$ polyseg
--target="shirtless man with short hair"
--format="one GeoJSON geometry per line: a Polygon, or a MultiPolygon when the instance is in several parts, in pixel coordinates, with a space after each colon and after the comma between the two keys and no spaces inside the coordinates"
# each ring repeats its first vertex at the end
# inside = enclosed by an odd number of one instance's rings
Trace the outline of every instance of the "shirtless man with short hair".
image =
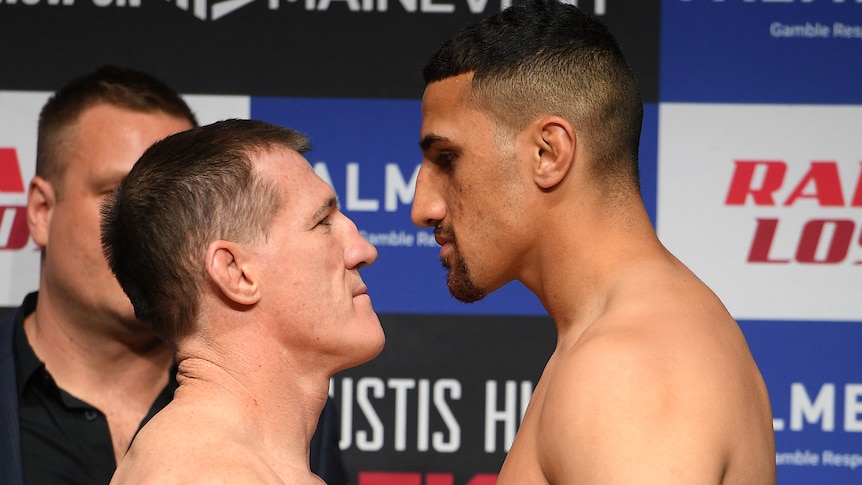
{"type": "Polygon", "coordinates": [[[423,156],[412,211],[414,224],[434,228],[451,293],[461,301],[472,302],[516,279],[537,295],[557,325],[558,343],[536,388],[519,431],[499,475],[498,484],[775,484],[776,478],[772,416],[766,387],[739,328],[717,296],[659,242],[640,197],[637,162],[643,108],[636,82],[615,40],[601,23],[572,6],[552,0],[537,0],[502,12],[468,28],[443,45],[425,69],[426,88],[422,103],[421,145],[423,156]]]}
{"type": "Polygon", "coordinates": [[[316,175],[302,154],[311,147],[307,139],[293,130],[254,120],[227,120],[170,136],[149,147],[118,187],[114,199],[103,208],[102,239],[109,265],[132,303],[136,315],[176,349],[178,386],[173,400],[139,431],[111,481],[118,484],[208,483],[323,484],[309,467],[310,442],[328,395],[330,379],[336,372],[368,361],[382,350],[385,337],[358,269],[375,262],[378,252],[339,209],[333,189],[316,175]]]}

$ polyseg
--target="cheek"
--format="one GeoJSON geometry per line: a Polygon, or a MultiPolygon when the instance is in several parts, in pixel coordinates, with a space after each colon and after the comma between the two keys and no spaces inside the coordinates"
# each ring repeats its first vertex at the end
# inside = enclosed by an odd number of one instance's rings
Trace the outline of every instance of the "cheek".
{"type": "Polygon", "coordinates": [[[70,246],[78,248],[86,254],[97,252],[101,255],[100,222],[98,212],[94,213],[87,207],[71,205],[63,205],[62,207],[58,206],[53,213],[50,223],[50,237],[49,244],[63,249],[70,246]]]}

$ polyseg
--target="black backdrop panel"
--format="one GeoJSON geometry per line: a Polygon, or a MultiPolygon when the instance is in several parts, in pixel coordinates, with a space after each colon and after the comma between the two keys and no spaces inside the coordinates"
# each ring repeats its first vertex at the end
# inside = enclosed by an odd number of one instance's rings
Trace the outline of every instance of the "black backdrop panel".
{"type": "Polygon", "coordinates": [[[549,317],[509,317],[380,315],[388,343],[381,355],[367,364],[340,373],[333,380],[333,394],[342,413],[342,445],[344,457],[354,480],[360,473],[374,471],[452,474],[455,484],[468,483],[475,475],[497,473],[506,455],[506,424],[520,425],[521,413],[555,345],[555,327],[549,317]],[[403,419],[397,417],[400,406],[403,419]]]}
{"type": "MultiPolygon", "coordinates": [[[[182,1],[144,0],[74,0],[71,6],[36,0],[0,0],[0,89],[53,90],[68,79],[106,63],[135,67],[158,75],[183,93],[324,97],[420,98],[424,86],[420,69],[442,41],[467,24],[500,9],[500,2],[473,0],[369,0],[334,1],[322,0],[256,0],[223,14],[217,10],[230,2],[189,1],[185,10],[182,1]],[[434,11],[451,7],[452,13],[434,11]]],[[[599,14],[619,38],[641,82],[645,100],[654,103],[658,97],[657,79],[660,6],[658,0],[580,1],[582,9],[599,14]]]]}

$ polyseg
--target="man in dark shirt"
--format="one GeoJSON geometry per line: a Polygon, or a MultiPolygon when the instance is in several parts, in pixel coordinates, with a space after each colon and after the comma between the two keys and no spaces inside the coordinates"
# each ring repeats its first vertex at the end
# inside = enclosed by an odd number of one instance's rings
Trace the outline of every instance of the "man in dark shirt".
{"type": "MultiPolygon", "coordinates": [[[[99,238],[99,206],[150,144],[171,134],[197,126],[197,120],[185,102],[170,88],[143,73],[108,67],[65,85],[46,105],[40,114],[36,171],[28,196],[28,219],[31,236],[42,249],[39,293],[29,294],[20,308],[0,321],[0,484],[107,483],[138,429],[171,400],[176,385],[173,350],[135,318],[131,305],[110,271],[102,253],[99,238]]],[[[311,468],[330,484],[346,482],[337,444],[338,422],[330,401],[324,411],[311,449],[311,468]]]]}

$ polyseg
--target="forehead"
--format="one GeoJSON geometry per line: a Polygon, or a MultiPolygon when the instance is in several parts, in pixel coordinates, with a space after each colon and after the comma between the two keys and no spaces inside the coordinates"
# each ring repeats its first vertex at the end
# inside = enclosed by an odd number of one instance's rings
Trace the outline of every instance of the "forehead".
{"type": "Polygon", "coordinates": [[[128,172],[143,152],[153,143],[165,137],[192,128],[191,123],[187,119],[175,117],[161,111],[147,112],[134,111],[107,103],[101,103],[90,107],[83,111],[74,123],[69,126],[62,139],[64,155],[61,157],[62,169],[66,170],[68,165],[74,165],[77,172],[82,174],[92,172],[112,172],[123,175],[128,172]]]}
{"type": "Polygon", "coordinates": [[[492,125],[490,118],[484,113],[473,107],[467,99],[468,90],[472,79],[472,72],[429,83],[425,90],[422,101],[422,127],[420,136],[422,140],[442,138],[451,141],[474,139],[478,135],[486,134],[492,125]]]}
{"type": "Polygon", "coordinates": [[[466,108],[465,97],[472,78],[472,74],[464,74],[429,83],[426,87],[422,101],[422,110],[423,122],[428,119],[432,118],[439,117],[453,110],[458,110],[466,108]]]}
{"type": "Polygon", "coordinates": [[[285,147],[279,147],[274,149],[262,152],[253,157],[258,171],[262,176],[278,185],[286,196],[285,200],[291,201],[287,205],[288,209],[294,208],[298,211],[307,212],[310,207],[317,208],[323,200],[334,197],[334,190],[315,173],[307,160],[300,154],[285,147]]]}

